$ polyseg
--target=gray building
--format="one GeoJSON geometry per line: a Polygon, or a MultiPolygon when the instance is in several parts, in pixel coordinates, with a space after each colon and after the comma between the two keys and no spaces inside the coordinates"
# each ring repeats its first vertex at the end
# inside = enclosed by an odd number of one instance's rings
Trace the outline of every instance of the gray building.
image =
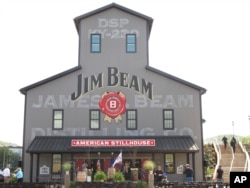
{"type": "Polygon", "coordinates": [[[149,66],[148,57],[148,42],[153,22],[152,18],[117,4],[113,3],[77,17],[74,20],[79,37],[79,61],[76,67],[20,89],[21,93],[25,95],[25,103],[23,155],[24,181],[46,181],[61,178],[63,173],[62,164],[66,161],[71,161],[73,169],[81,171],[83,161],[87,161],[89,166],[96,168],[96,163],[99,159],[102,170],[107,171],[115,157],[122,151],[123,163],[132,167],[141,168],[144,160],[151,159],[166,170],[170,181],[183,181],[182,165],[188,163],[195,171],[195,181],[202,181],[204,176],[203,171],[203,162],[202,103],[201,96],[205,93],[206,89],[149,66]]]}

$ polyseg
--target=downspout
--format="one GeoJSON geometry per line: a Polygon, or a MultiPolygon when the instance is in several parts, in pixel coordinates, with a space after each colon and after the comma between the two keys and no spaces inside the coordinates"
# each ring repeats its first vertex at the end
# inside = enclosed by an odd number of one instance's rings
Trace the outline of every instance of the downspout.
{"type": "Polygon", "coordinates": [[[201,144],[202,160],[202,170],[203,168],[202,173],[203,181],[205,180],[204,165],[204,142],[203,138],[204,140],[203,133],[203,125],[206,121],[203,119],[202,114],[202,98],[201,96],[207,92],[205,90],[201,90],[200,93],[200,122],[201,120],[200,124],[201,128],[201,134],[200,132],[201,138],[201,144]]]}

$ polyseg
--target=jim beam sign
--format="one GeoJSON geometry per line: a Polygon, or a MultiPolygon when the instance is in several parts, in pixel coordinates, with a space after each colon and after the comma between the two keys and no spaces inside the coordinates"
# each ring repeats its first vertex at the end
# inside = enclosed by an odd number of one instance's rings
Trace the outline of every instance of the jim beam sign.
{"type": "Polygon", "coordinates": [[[120,92],[105,92],[102,96],[100,100],[99,104],[101,111],[101,112],[105,114],[104,121],[111,123],[112,119],[114,119],[118,124],[122,119],[121,115],[125,113],[126,111],[126,99],[124,95],[120,92]]]}

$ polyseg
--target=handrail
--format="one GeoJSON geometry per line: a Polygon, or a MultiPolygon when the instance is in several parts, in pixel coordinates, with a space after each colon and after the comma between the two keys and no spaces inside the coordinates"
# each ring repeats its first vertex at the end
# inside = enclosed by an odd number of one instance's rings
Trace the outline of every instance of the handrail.
{"type": "Polygon", "coordinates": [[[220,166],[221,155],[221,151],[218,143],[213,142],[213,146],[214,146],[217,157],[217,163],[214,171],[213,178],[214,179],[216,179],[217,171],[219,164],[220,166]]]}
{"type": "Polygon", "coordinates": [[[233,164],[234,158],[234,152],[232,147],[231,145],[232,158],[229,172],[231,172],[233,164]]]}
{"type": "Polygon", "coordinates": [[[245,165],[244,170],[245,171],[246,171],[250,172],[250,160],[248,152],[246,150],[245,146],[243,146],[242,142],[239,141],[239,144],[246,157],[245,165]]]}

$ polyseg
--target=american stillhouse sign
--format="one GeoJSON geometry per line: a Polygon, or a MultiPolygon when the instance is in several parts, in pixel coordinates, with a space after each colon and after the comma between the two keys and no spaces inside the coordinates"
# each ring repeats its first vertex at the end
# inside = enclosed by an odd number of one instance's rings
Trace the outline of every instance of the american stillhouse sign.
{"type": "Polygon", "coordinates": [[[110,147],[120,147],[137,146],[155,146],[155,139],[123,139],[119,140],[115,139],[104,139],[100,140],[98,139],[94,140],[90,139],[79,139],[75,140],[75,139],[71,141],[71,146],[80,147],[91,147],[95,146],[110,147]]]}

